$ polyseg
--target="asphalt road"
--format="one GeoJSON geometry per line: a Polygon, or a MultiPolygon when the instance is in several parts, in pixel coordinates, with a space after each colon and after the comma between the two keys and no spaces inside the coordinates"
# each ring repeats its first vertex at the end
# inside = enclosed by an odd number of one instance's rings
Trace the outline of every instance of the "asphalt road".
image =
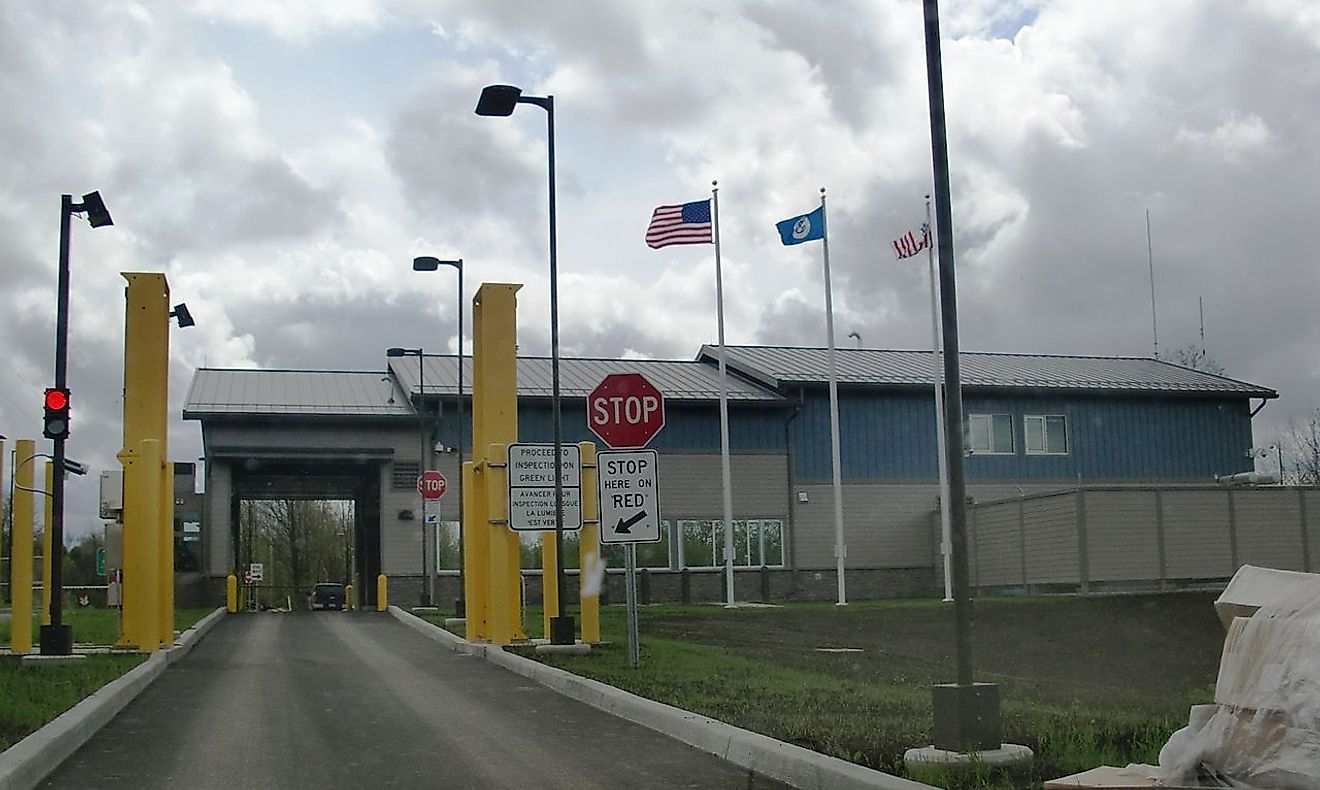
{"type": "Polygon", "coordinates": [[[779,788],[783,786],[640,726],[616,718],[476,658],[454,653],[381,613],[262,613],[226,618],[41,786],[49,788],[227,788],[523,788],[779,788]]]}

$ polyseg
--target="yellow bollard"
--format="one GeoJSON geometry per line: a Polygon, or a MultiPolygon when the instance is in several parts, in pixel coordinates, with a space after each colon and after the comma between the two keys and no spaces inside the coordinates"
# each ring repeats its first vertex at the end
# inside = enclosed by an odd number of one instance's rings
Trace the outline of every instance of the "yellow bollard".
{"type": "Polygon", "coordinates": [[[388,587],[387,576],[383,573],[378,575],[377,580],[377,612],[383,612],[387,611],[388,605],[388,587]]]}
{"type": "Polygon", "coordinates": [[[595,644],[600,642],[600,591],[605,582],[603,561],[600,555],[597,488],[598,478],[596,447],[592,442],[579,442],[582,467],[581,482],[582,486],[581,501],[583,523],[579,539],[579,571],[581,638],[584,643],[595,644]],[[601,574],[598,580],[595,571],[599,566],[601,574]],[[588,594],[589,588],[593,594],[588,594]]]}
{"type": "Polygon", "coordinates": [[[33,504],[35,441],[20,438],[16,443],[16,452],[13,476],[11,551],[11,651],[16,654],[31,653],[32,645],[33,530],[34,509],[33,504]]]}
{"type": "Polygon", "coordinates": [[[463,488],[465,495],[463,519],[465,607],[465,638],[471,641],[490,641],[489,613],[490,569],[489,558],[489,540],[490,526],[487,520],[484,466],[478,468],[472,460],[463,464],[463,488]]]}
{"type": "Polygon", "coordinates": [[[351,611],[356,608],[354,598],[354,588],[352,584],[345,585],[345,605],[347,610],[351,611]]]}
{"type": "Polygon", "coordinates": [[[237,579],[236,575],[231,573],[226,578],[226,608],[228,613],[238,613],[238,600],[237,579]]]}
{"type": "Polygon", "coordinates": [[[54,465],[52,461],[45,464],[46,470],[45,481],[44,512],[42,548],[42,560],[41,625],[46,626],[50,625],[51,587],[50,581],[51,577],[52,540],[53,506],[52,493],[54,489],[54,465]]]}

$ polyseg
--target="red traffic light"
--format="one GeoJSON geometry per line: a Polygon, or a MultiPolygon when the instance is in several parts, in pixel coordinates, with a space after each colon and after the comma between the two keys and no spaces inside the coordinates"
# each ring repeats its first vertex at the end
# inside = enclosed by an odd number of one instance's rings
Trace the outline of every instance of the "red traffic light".
{"type": "Polygon", "coordinates": [[[69,391],[58,388],[48,388],[45,390],[44,403],[46,409],[60,411],[69,407],[69,391]]]}

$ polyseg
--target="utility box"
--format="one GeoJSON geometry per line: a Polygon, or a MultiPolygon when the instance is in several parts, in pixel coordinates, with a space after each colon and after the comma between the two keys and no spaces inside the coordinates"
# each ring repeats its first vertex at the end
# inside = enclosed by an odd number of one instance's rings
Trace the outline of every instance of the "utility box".
{"type": "MultiPolygon", "coordinates": [[[[121,522],[116,521],[105,524],[105,564],[107,587],[107,606],[111,608],[119,608],[122,604],[123,531],[123,526],[121,522]]],[[[104,486],[104,474],[102,480],[104,486]]]]}
{"type": "Polygon", "coordinates": [[[123,471],[103,471],[100,476],[100,518],[105,519],[118,519],[123,509],[123,471]]]}

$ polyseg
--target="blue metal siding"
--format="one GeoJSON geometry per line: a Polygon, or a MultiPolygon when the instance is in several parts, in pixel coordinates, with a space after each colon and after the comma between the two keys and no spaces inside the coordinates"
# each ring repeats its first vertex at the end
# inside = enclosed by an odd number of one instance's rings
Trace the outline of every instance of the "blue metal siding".
{"type": "MultiPolygon", "coordinates": [[[[666,403],[666,424],[649,446],[658,450],[706,451],[718,453],[720,449],[720,425],[718,404],[666,403]]],[[[786,443],[785,422],[790,410],[730,402],[730,451],[785,452],[786,443]]],[[[549,401],[524,402],[519,404],[519,440],[525,442],[553,442],[552,410],[549,401]]],[[[585,400],[561,400],[561,415],[564,442],[600,441],[587,427],[585,400]]]]}
{"type": "MultiPolygon", "coordinates": [[[[964,413],[1004,413],[1013,417],[1014,451],[1013,455],[972,455],[965,460],[968,480],[1092,480],[1157,479],[1210,481],[1214,475],[1249,470],[1252,464],[1243,454],[1252,442],[1248,400],[1240,398],[1143,397],[1088,395],[1064,396],[1054,392],[1045,397],[969,394],[964,400],[964,413]],[[1058,414],[1067,417],[1069,452],[1064,456],[1027,455],[1024,446],[1024,415],[1058,414]]],[[[841,457],[843,478],[848,481],[934,479],[938,474],[933,398],[919,391],[844,391],[840,392],[841,457]]],[[[796,474],[803,481],[831,479],[829,410],[827,390],[807,390],[801,417],[794,423],[794,441],[797,454],[796,474]]]]}

